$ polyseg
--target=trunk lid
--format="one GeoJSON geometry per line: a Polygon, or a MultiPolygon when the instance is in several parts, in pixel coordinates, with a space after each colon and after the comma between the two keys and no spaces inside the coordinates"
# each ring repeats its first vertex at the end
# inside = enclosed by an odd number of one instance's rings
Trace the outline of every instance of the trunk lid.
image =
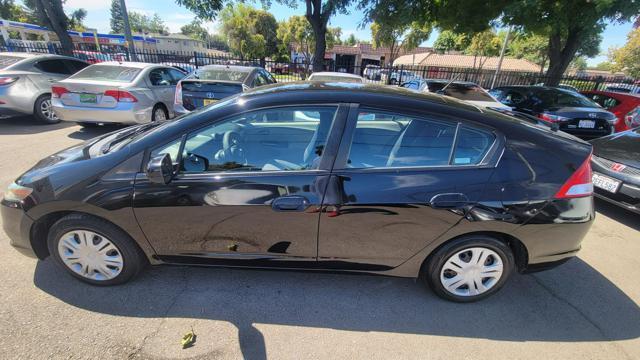
{"type": "Polygon", "coordinates": [[[107,90],[128,90],[122,86],[129,83],[102,81],[79,80],[67,79],[56,83],[52,86],[57,86],[65,88],[68,92],[62,95],[60,99],[63,104],[69,106],[73,106],[97,108],[114,108],[118,105],[118,101],[114,97],[104,95],[107,90]]]}
{"type": "Polygon", "coordinates": [[[186,79],[181,81],[183,106],[188,110],[194,110],[218,101],[225,98],[242,92],[244,88],[242,82],[212,80],[206,80],[186,79]]]}

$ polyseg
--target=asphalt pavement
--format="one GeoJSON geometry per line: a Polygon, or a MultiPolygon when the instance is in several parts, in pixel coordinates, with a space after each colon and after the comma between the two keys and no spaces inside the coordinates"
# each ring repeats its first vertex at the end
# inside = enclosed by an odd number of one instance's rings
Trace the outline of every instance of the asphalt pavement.
{"type": "MultiPolygon", "coordinates": [[[[11,248],[4,232],[0,235],[0,359],[342,359],[640,359],[640,216],[597,200],[597,218],[577,258],[556,269],[533,275],[515,275],[498,294],[482,302],[471,304],[456,304],[442,300],[413,280],[378,276],[164,266],[150,268],[132,283],[116,287],[96,287],[83,284],[67,275],[50,260],[40,261],[23,256],[11,248]],[[193,329],[197,337],[193,347],[181,349],[180,338],[193,329]]],[[[83,129],[73,124],[39,125],[29,118],[0,119],[0,186],[4,188],[40,158],[114,128],[83,129]]]]}

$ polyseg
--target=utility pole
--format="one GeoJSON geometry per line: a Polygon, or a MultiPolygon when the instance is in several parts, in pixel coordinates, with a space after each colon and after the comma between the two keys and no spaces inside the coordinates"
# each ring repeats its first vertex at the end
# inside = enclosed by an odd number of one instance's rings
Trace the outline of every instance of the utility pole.
{"type": "Polygon", "coordinates": [[[491,89],[493,89],[501,68],[509,38],[511,30],[511,26],[510,25],[507,29],[507,33],[504,40],[500,54],[500,56],[498,64],[492,80],[491,87],[491,89]]]}
{"type": "Polygon", "coordinates": [[[124,24],[125,36],[129,50],[130,60],[137,61],[137,58],[135,50],[135,46],[134,44],[130,26],[127,8],[126,7],[125,0],[120,0],[120,5],[122,13],[123,19],[124,24]]]}

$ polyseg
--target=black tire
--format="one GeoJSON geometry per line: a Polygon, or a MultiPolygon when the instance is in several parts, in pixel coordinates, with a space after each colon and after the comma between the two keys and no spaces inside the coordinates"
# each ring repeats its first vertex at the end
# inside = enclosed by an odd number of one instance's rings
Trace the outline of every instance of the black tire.
{"type": "Polygon", "coordinates": [[[51,107],[51,94],[43,94],[37,98],[34,104],[34,110],[33,108],[35,118],[40,122],[46,124],[55,124],[61,121],[56,117],[58,116],[49,117],[44,113],[43,106],[44,108],[47,101],[49,105],[49,111],[53,114],[53,110],[51,107]]]}
{"type": "Polygon", "coordinates": [[[488,236],[478,235],[463,237],[446,243],[429,256],[422,267],[420,276],[421,280],[439,296],[444,299],[456,302],[472,302],[484,299],[492,295],[501,289],[504,285],[513,271],[515,262],[513,254],[508,245],[501,241],[488,236]],[[471,248],[485,248],[491,250],[497,254],[502,262],[502,275],[494,285],[485,292],[478,295],[469,295],[461,296],[448,291],[441,282],[440,278],[441,272],[447,260],[459,252],[471,248]]]}
{"type": "Polygon", "coordinates": [[[144,254],[131,237],[122,230],[113,224],[105,220],[90,215],[82,214],[70,214],[57,221],[51,228],[48,235],[47,243],[49,251],[56,263],[74,277],[92,285],[106,286],[122,284],[134,278],[148,263],[147,259],[144,254]],[[63,235],[74,230],[86,230],[91,231],[107,238],[110,242],[114,244],[122,257],[122,268],[119,274],[112,279],[104,280],[95,280],[84,277],[70,269],[62,260],[58,251],[58,244],[63,235]]]}
{"type": "Polygon", "coordinates": [[[156,113],[158,110],[162,110],[165,116],[165,119],[169,119],[169,115],[167,110],[165,106],[161,104],[157,104],[153,107],[152,111],[152,115],[151,120],[153,122],[160,120],[156,118],[156,113]]]}

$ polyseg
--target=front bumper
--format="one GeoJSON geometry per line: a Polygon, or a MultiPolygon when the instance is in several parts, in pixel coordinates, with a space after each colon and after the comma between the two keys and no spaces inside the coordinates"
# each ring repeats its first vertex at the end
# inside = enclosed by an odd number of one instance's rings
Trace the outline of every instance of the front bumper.
{"type": "Polygon", "coordinates": [[[95,123],[108,123],[131,124],[136,124],[147,123],[151,121],[152,111],[152,107],[141,107],[136,103],[120,103],[114,108],[96,108],[64,105],[59,99],[52,99],[52,103],[54,111],[60,120],[72,122],[95,123]]]}
{"type": "MultiPolygon", "coordinates": [[[[610,160],[599,160],[595,155],[591,163],[593,172],[616,180],[622,182],[615,193],[596,187],[594,187],[594,195],[598,198],[637,213],[640,213],[640,177],[637,175],[629,174],[625,172],[616,172],[601,162],[606,161],[610,162],[610,160]]],[[[627,171],[628,168],[623,171],[627,171]]]]}
{"type": "Polygon", "coordinates": [[[35,99],[39,96],[37,89],[33,88],[30,83],[25,79],[21,79],[12,84],[0,86],[0,117],[32,115],[33,113],[35,99]]]}
{"type": "Polygon", "coordinates": [[[0,215],[2,219],[3,229],[9,238],[12,246],[21,253],[30,257],[36,257],[35,253],[31,245],[30,238],[30,231],[33,224],[33,221],[18,204],[2,200],[0,207],[0,215]]]}

